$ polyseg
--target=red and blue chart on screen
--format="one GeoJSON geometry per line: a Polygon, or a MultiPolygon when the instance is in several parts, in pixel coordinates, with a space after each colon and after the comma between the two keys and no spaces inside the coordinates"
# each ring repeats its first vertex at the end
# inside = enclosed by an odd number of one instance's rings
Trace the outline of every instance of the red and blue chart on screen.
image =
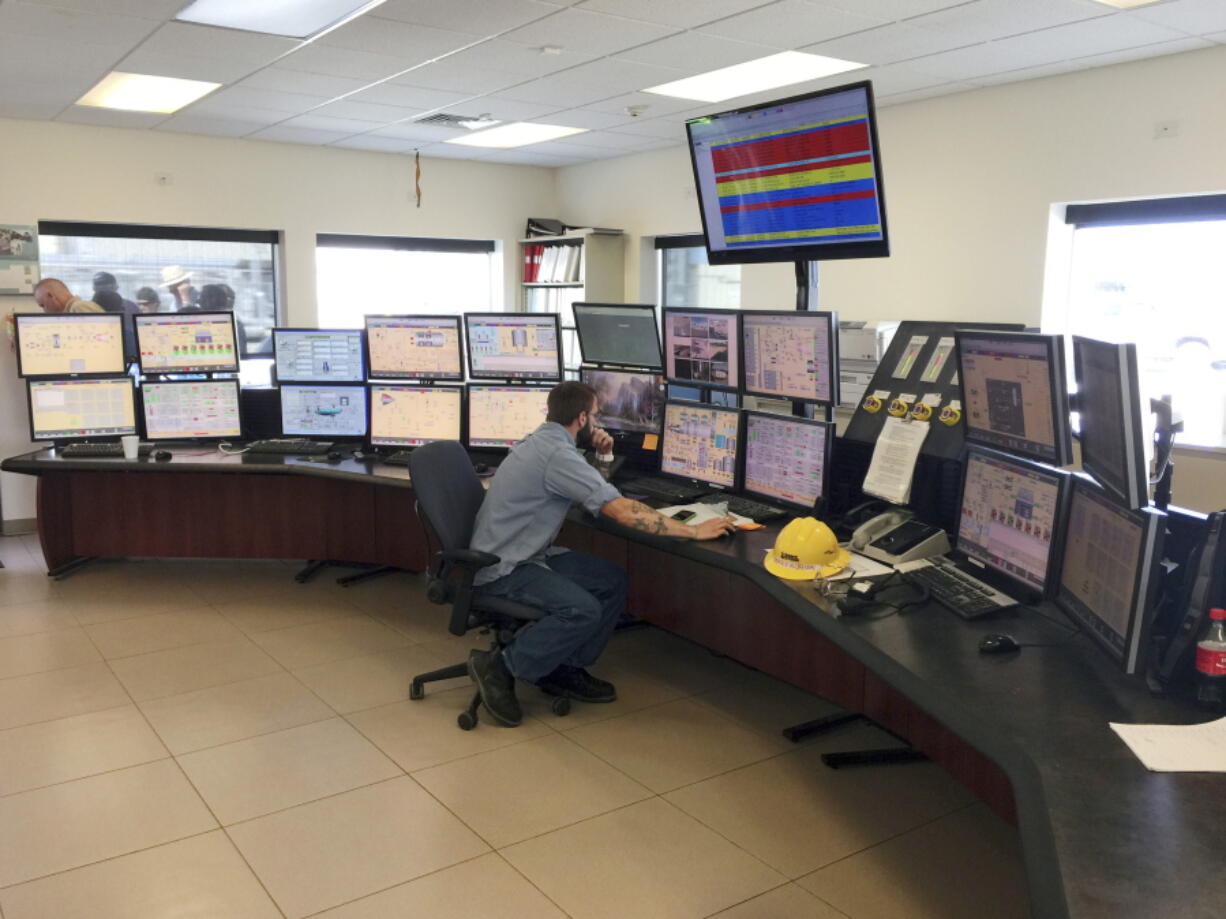
{"type": "Polygon", "coordinates": [[[709,245],[711,252],[778,246],[816,246],[882,240],[884,235],[879,178],[870,124],[871,106],[867,90],[858,87],[844,92],[787,100],[777,104],[689,121],[688,127],[709,245]]]}

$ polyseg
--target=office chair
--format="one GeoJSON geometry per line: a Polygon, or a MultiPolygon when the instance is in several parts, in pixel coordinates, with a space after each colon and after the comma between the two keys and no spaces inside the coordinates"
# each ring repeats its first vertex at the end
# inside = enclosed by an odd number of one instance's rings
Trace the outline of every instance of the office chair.
{"type": "MultiPolygon", "coordinates": [[[[473,591],[473,580],[478,571],[499,561],[499,556],[469,548],[476,516],[486,493],[465,449],[456,441],[439,441],[419,447],[409,457],[409,472],[415,492],[419,517],[441,544],[437,570],[431,561],[428,571],[427,598],[436,605],[452,605],[448,631],[460,637],[473,628],[492,634],[491,650],[501,651],[522,627],[543,617],[542,610],[497,597],[487,597],[473,591]]],[[[421,700],[426,683],[468,675],[465,662],[412,677],[410,699],[421,700]]],[[[456,718],[460,729],[471,730],[477,725],[480,694],[476,692],[467,709],[456,718]]],[[[569,713],[571,700],[560,697],[552,702],[552,711],[560,717],[569,713]]]]}

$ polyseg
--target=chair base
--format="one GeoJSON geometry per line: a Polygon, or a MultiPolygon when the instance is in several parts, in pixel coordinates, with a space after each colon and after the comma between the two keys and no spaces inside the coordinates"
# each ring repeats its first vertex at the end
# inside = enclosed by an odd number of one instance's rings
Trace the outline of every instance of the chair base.
{"type": "MultiPolygon", "coordinates": [[[[909,745],[902,748],[886,748],[829,753],[820,756],[823,764],[832,769],[859,766],[894,765],[926,761],[930,758],[909,745]]],[[[867,723],[898,737],[866,716],[856,713],[838,713],[783,729],[782,734],[794,743],[798,743],[808,737],[821,735],[841,727],[857,723],[867,723]]]]}

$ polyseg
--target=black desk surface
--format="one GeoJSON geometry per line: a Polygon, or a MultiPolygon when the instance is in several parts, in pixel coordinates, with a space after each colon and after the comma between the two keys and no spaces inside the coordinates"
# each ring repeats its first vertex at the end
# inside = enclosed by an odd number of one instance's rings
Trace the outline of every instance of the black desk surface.
{"type": "MultiPolygon", "coordinates": [[[[701,563],[716,566],[750,579],[890,685],[993,760],[1007,773],[1013,785],[1034,916],[1047,917],[1218,919],[1226,913],[1226,880],[1220,870],[1226,850],[1226,775],[1149,773],[1109,728],[1108,722],[1192,723],[1205,718],[1186,703],[1152,697],[1141,678],[1122,676],[1085,636],[1071,634],[1029,610],[986,621],[964,622],[934,603],[882,619],[835,617],[824,610],[811,584],[779,581],[764,570],[760,560],[773,543],[777,526],[701,544],[645,535],[574,511],[573,519],[701,563]],[[1044,644],[1008,656],[979,655],[977,644],[986,633],[1008,631],[1023,643],[1044,644]]],[[[5,471],[34,474],[63,470],[197,471],[306,474],[408,486],[407,469],[349,459],[332,465],[278,457],[221,456],[201,448],[176,450],[173,460],[61,459],[42,452],[7,459],[0,466],[5,471]]]]}

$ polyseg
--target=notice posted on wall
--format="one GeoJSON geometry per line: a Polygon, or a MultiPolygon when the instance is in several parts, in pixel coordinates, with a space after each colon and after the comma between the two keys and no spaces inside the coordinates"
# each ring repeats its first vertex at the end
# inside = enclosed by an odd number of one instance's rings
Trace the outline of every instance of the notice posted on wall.
{"type": "Polygon", "coordinates": [[[37,228],[33,226],[0,224],[0,295],[27,295],[32,293],[39,279],[38,244],[37,228]]]}

